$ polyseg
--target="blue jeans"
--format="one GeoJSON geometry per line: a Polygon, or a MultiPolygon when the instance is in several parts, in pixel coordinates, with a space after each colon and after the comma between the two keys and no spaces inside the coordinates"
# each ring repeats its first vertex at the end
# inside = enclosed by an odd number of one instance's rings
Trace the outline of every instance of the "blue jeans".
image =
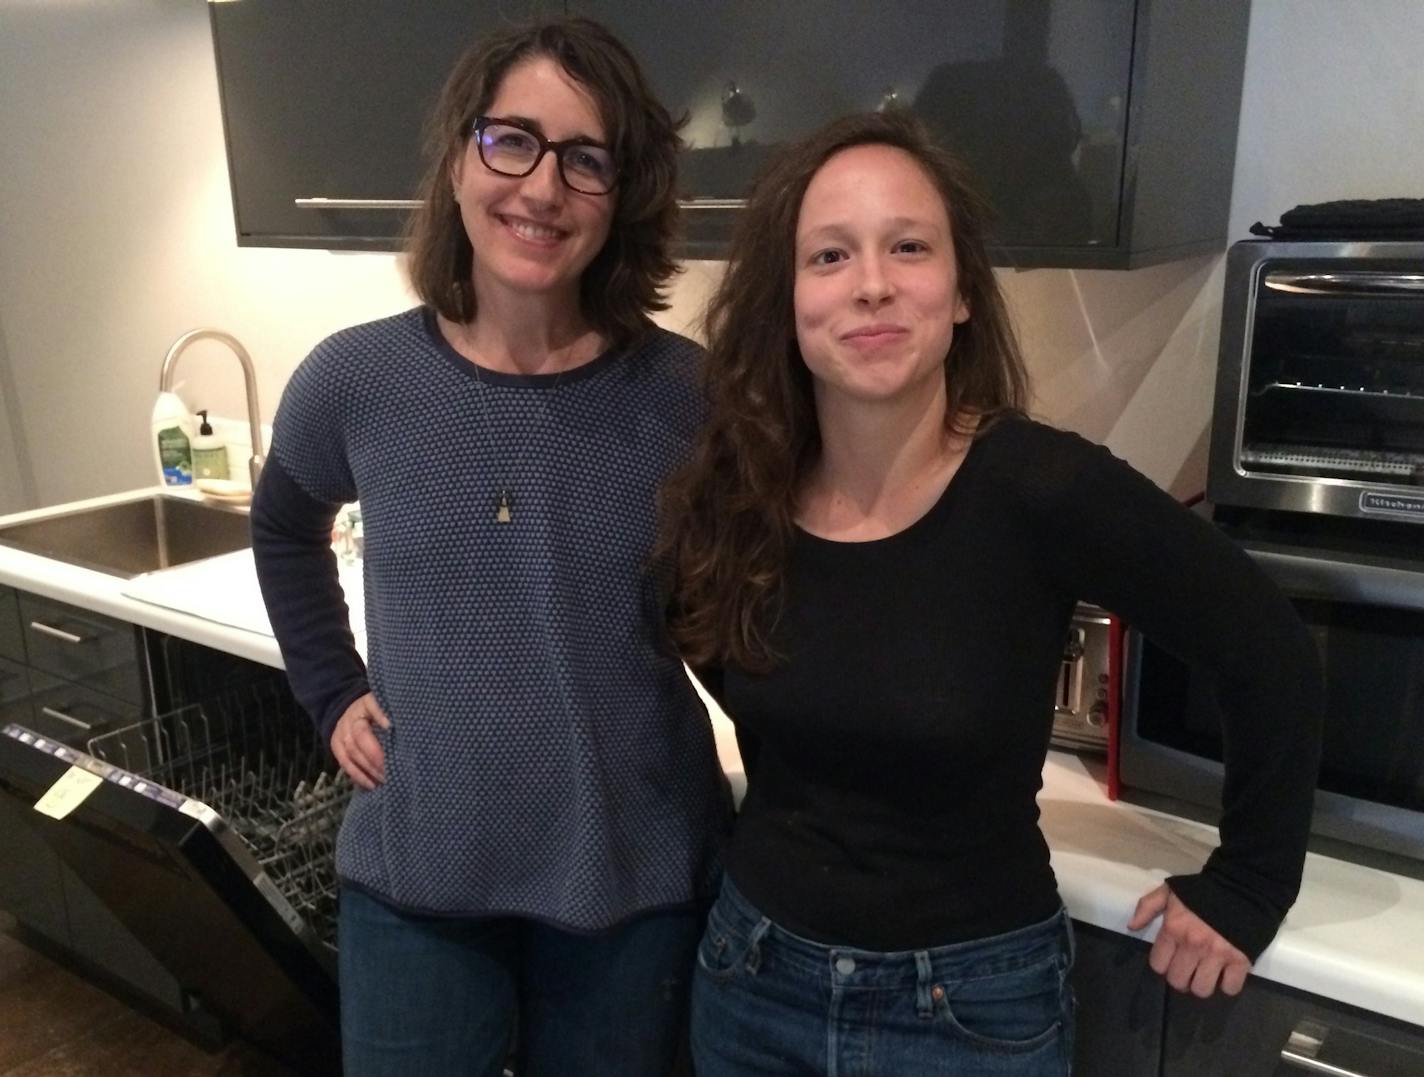
{"type": "Polygon", "coordinates": [[[770,1077],[774,1075],[845,1077],[898,1077],[905,1074],[992,1077],[1062,1077],[1070,1072],[1073,1030],[1073,996],[1068,977],[1073,961],[1072,927],[1063,909],[1046,921],[997,936],[924,950],[884,953],[821,945],[783,930],[760,913],[724,878],[721,895],[712,909],[698,953],[692,993],[691,1046],[697,1077],[770,1077]]]}
{"type": "Polygon", "coordinates": [[[668,1077],[685,1037],[690,972],[703,919],[701,910],[681,909],[648,913],[606,932],[583,936],[519,918],[437,918],[407,914],[350,887],[342,888],[338,923],[343,1062],[345,1077],[498,1077],[514,1043],[518,1023],[517,1072],[523,1077],[598,1077],[668,1077]]]}

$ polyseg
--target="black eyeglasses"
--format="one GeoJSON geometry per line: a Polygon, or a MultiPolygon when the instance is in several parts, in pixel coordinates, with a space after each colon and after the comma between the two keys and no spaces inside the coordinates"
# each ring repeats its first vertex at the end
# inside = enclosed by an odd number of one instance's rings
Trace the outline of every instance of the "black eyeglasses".
{"type": "Polygon", "coordinates": [[[582,140],[549,141],[539,132],[515,120],[483,116],[474,121],[472,129],[481,161],[492,171],[509,177],[522,177],[531,174],[550,150],[555,152],[558,170],[563,182],[572,190],[588,194],[608,194],[616,184],[617,172],[610,149],[600,144],[582,140]]]}

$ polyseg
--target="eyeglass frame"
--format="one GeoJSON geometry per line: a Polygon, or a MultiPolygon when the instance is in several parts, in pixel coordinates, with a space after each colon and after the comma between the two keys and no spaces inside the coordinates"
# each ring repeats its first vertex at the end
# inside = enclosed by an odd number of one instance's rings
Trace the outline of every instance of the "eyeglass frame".
{"type": "Polygon", "coordinates": [[[567,188],[578,193],[596,196],[611,194],[616,188],[621,177],[615,162],[613,178],[607,190],[601,191],[584,190],[571,184],[564,170],[563,150],[572,147],[594,147],[611,152],[611,148],[605,143],[584,137],[561,140],[550,140],[531,125],[515,119],[485,115],[476,117],[469,126],[470,137],[475,141],[477,153],[483,166],[494,174],[511,178],[522,178],[531,175],[538,167],[547,153],[554,150],[557,171],[561,180],[567,188]],[[540,150],[526,171],[518,173],[511,173],[492,166],[485,157],[483,142],[481,136],[484,129],[493,125],[502,125],[522,131],[537,140],[540,150]]]}

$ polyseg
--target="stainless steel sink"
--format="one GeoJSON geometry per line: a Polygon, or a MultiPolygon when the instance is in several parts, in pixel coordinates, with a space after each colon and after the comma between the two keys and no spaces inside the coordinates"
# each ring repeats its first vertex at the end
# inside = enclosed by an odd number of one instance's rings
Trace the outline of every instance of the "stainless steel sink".
{"type": "Polygon", "coordinates": [[[68,512],[0,528],[0,544],[126,578],[242,549],[250,545],[248,516],[237,509],[159,495],[141,499],[68,512]]]}

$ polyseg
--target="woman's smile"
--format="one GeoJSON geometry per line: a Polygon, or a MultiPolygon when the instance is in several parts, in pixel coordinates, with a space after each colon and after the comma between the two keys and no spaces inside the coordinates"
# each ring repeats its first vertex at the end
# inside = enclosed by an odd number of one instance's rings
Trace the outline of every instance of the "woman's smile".
{"type": "Polygon", "coordinates": [[[872,350],[900,342],[908,336],[909,330],[902,325],[878,323],[871,325],[858,327],[843,334],[841,339],[854,347],[864,350],[872,350]]]}
{"type": "Polygon", "coordinates": [[[520,239],[542,247],[553,247],[568,236],[568,232],[527,218],[497,213],[495,217],[520,239]]]}

